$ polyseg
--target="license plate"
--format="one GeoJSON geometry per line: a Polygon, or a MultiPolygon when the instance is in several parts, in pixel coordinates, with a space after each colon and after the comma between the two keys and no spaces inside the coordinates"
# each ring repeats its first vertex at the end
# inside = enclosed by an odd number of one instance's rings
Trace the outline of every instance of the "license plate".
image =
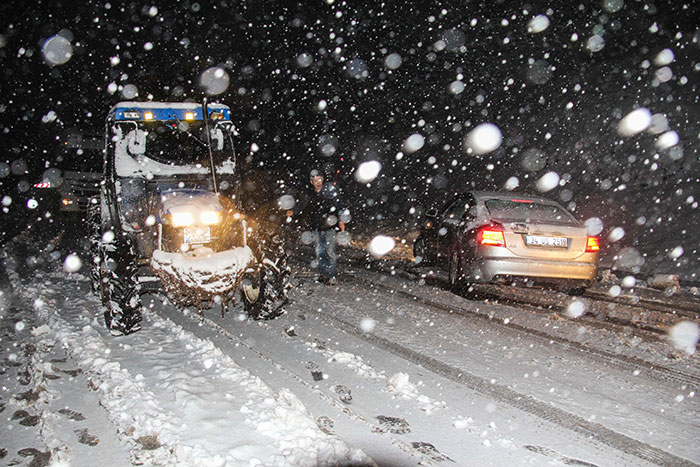
{"type": "Polygon", "coordinates": [[[209,227],[199,227],[195,228],[184,228],[184,244],[195,244],[206,243],[210,242],[211,238],[210,229],[209,227]]]}
{"type": "Polygon", "coordinates": [[[529,235],[525,237],[525,241],[527,246],[534,246],[553,247],[564,248],[568,247],[568,239],[564,237],[531,236],[529,235]]]}

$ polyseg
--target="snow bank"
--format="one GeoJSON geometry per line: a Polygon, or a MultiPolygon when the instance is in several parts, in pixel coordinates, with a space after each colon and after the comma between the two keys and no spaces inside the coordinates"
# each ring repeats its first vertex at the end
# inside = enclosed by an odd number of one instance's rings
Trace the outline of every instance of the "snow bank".
{"type": "Polygon", "coordinates": [[[189,285],[200,285],[212,293],[220,290],[227,285],[221,281],[221,277],[227,274],[239,274],[253,260],[253,254],[250,248],[246,247],[238,247],[222,252],[211,252],[205,256],[189,256],[179,253],[171,253],[160,250],[154,251],[151,264],[155,268],[174,274],[181,275],[189,285]]]}
{"type": "MultiPolygon", "coordinates": [[[[299,466],[372,464],[361,450],[352,450],[341,440],[320,430],[296,396],[284,388],[276,394],[261,380],[240,367],[210,342],[201,339],[172,322],[153,313],[144,315],[145,330],[125,338],[112,339],[94,317],[99,307],[97,299],[83,294],[78,285],[66,280],[37,277],[37,288],[24,287],[11,259],[8,273],[14,288],[24,302],[33,304],[38,322],[45,324],[35,329],[34,335],[48,346],[60,345],[81,368],[123,441],[130,445],[133,463],[141,465],[240,466],[258,465],[299,466]]],[[[246,253],[239,252],[231,255],[244,262],[246,253]]]]}

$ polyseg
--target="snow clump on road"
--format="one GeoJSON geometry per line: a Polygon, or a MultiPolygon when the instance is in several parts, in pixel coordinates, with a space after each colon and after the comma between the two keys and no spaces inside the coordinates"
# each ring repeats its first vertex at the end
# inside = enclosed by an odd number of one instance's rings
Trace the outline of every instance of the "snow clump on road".
{"type": "Polygon", "coordinates": [[[388,380],[387,385],[388,390],[394,393],[394,397],[401,399],[415,399],[421,406],[422,410],[429,414],[438,409],[445,408],[446,406],[445,402],[437,401],[421,393],[415,385],[409,381],[410,378],[408,374],[404,373],[397,373],[388,380]]]}

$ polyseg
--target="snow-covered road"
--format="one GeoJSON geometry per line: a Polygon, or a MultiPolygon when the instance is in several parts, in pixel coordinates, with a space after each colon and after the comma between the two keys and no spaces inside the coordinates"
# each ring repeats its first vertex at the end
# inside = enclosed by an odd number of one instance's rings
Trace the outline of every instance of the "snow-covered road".
{"type": "MultiPolygon", "coordinates": [[[[22,275],[23,265],[7,251],[5,261],[16,299],[10,301],[5,290],[4,307],[12,303],[14,314],[4,318],[27,326],[38,350],[27,366],[32,380],[26,385],[13,380],[2,395],[8,420],[1,437],[12,447],[21,445],[16,439],[36,434],[37,427],[18,427],[11,415],[24,408],[13,396],[31,389],[42,395],[30,407],[44,419],[66,422],[50,399],[67,395],[66,378],[72,381],[70,391],[98,401],[104,413],[80,412],[92,425],[89,431],[41,430],[35,444],[58,460],[75,465],[91,465],[95,455],[111,455],[115,466],[125,462],[170,465],[331,465],[341,464],[420,465],[678,465],[700,463],[700,452],[695,441],[700,431],[700,410],[696,396],[700,373],[697,355],[678,354],[665,339],[643,339],[623,327],[604,330],[587,326],[584,321],[461,297],[431,283],[347,266],[338,286],[315,284],[308,269],[297,267],[292,300],[285,315],[273,321],[247,321],[238,308],[223,316],[212,310],[200,315],[175,309],[159,296],[147,296],[143,329],[134,335],[113,339],[101,325],[98,300],[91,295],[87,278],[51,266],[22,275]],[[63,352],[65,368],[80,368],[80,374],[53,379],[41,378],[44,359],[63,352]],[[81,432],[100,440],[91,446],[79,440],[81,432]],[[96,436],[96,430],[109,431],[113,434],[96,436]]],[[[9,448],[5,460],[22,459],[9,448]]]]}

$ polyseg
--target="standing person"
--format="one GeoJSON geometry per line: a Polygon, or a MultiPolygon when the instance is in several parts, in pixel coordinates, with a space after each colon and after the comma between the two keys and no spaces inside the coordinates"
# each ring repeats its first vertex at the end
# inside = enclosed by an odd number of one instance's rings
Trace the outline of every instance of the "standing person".
{"type": "MultiPolygon", "coordinates": [[[[299,202],[301,214],[312,235],[319,276],[317,280],[332,285],[336,284],[337,266],[337,230],[345,231],[345,224],[342,218],[344,213],[341,209],[338,193],[333,184],[324,184],[324,175],[318,170],[312,170],[310,174],[310,182],[312,189],[308,190],[308,194],[299,202]]],[[[291,216],[294,212],[288,210],[287,215],[291,216]]]]}

